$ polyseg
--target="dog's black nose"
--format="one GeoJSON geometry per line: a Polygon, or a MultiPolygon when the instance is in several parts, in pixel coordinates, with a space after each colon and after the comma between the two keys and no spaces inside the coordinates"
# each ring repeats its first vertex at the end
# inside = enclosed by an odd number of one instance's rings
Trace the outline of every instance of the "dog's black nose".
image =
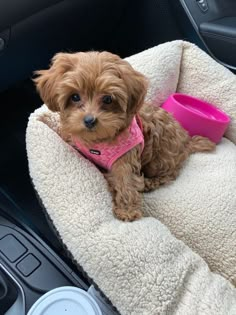
{"type": "Polygon", "coordinates": [[[97,120],[94,116],[90,115],[86,115],[84,118],[84,123],[86,127],[90,129],[94,127],[97,121],[97,120]]]}

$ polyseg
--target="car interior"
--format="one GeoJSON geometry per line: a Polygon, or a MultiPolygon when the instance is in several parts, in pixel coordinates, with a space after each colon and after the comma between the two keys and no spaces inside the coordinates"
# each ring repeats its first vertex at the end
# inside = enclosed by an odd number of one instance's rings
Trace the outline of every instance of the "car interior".
{"type": "Polygon", "coordinates": [[[44,213],[43,207],[34,189],[29,174],[25,143],[25,135],[29,114],[43,104],[37,93],[32,79],[36,70],[47,68],[53,55],[58,52],[71,52],[95,50],[106,50],[119,55],[124,58],[152,47],[173,40],[185,40],[196,44],[220,63],[234,72],[236,68],[236,2],[232,0],[128,0],[113,1],[103,0],[39,0],[35,1],[23,0],[2,0],[0,5],[0,101],[2,112],[0,119],[1,136],[0,177],[0,315],[25,315],[34,302],[47,291],[60,286],[73,285],[87,290],[91,284],[90,280],[69,256],[44,213]],[[34,271],[40,269],[40,277],[34,271]]]}

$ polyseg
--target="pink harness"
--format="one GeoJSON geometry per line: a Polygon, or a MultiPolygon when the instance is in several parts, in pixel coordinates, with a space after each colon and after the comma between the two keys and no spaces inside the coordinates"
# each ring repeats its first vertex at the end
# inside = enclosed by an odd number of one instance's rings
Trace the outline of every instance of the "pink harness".
{"type": "Polygon", "coordinates": [[[106,170],[110,170],[114,162],[123,155],[139,144],[141,145],[143,151],[144,145],[144,139],[142,129],[142,125],[141,121],[138,117],[134,117],[129,128],[129,133],[125,132],[119,135],[116,144],[102,143],[96,144],[91,148],[86,147],[77,140],[79,139],[74,139],[74,143],[76,148],[86,157],[95,164],[101,167],[106,170]]]}

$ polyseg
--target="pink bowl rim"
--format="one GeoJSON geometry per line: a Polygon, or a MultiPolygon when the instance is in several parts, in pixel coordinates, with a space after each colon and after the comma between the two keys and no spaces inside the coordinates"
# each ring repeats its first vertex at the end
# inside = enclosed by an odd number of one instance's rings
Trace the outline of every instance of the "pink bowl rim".
{"type": "MultiPolygon", "coordinates": [[[[166,101],[168,100],[168,98],[172,98],[174,101],[176,103],[182,108],[187,111],[201,118],[201,119],[213,122],[216,122],[225,124],[230,123],[231,120],[229,116],[223,111],[214,105],[198,98],[191,96],[187,94],[181,93],[174,93],[169,96],[166,101]],[[216,119],[212,119],[208,117],[204,116],[201,115],[196,112],[185,106],[176,99],[175,96],[182,96],[204,104],[204,105],[208,106],[221,114],[225,119],[223,120],[216,119]]],[[[164,103],[163,106],[165,103],[164,101],[164,103]]]]}

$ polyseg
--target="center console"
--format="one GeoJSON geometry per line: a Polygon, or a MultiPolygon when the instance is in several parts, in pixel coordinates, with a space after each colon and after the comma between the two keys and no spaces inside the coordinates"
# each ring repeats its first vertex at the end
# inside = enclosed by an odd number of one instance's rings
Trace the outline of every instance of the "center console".
{"type": "Polygon", "coordinates": [[[79,277],[55,252],[32,231],[11,218],[0,208],[0,315],[25,315],[36,300],[46,292],[55,288],[63,286],[75,286],[85,290],[88,290],[88,283],[85,283],[84,279],[79,277]]]}

